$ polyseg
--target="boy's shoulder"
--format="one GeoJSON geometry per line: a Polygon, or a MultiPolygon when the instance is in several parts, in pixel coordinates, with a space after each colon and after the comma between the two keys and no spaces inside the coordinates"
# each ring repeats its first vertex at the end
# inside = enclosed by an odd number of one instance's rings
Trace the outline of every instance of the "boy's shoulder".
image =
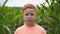
{"type": "Polygon", "coordinates": [[[42,26],[38,25],[37,24],[37,28],[44,30],[45,30],[42,26]]]}
{"type": "Polygon", "coordinates": [[[15,34],[19,34],[23,29],[24,25],[22,26],[17,28],[15,32],[13,33],[15,34]]]}
{"type": "Polygon", "coordinates": [[[37,25],[37,28],[42,32],[46,34],[46,30],[41,26],[37,25]]]}

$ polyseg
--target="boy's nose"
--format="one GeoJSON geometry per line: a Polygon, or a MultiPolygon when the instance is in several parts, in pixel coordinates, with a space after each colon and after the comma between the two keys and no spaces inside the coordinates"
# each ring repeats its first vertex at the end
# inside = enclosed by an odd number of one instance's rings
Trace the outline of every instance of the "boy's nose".
{"type": "Polygon", "coordinates": [[[31,17],[31,15],[28,15],[29,20],[31,17]]]}
{"type": "Polygon", "coordinates": [[[28,15],[28,17],[31,17],[31,15],[28,15]]]}

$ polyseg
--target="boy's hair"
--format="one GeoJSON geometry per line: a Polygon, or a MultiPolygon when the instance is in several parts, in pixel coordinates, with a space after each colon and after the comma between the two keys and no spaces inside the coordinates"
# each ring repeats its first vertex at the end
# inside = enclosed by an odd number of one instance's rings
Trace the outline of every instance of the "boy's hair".
{"type": "Polygon", "coordinates": [[[24,10],[28,8],[32,8],[35,9],[36,12],[36,7],[32,4],[25,4],[23,8],[23,13],[24,11],[24,10]]]}

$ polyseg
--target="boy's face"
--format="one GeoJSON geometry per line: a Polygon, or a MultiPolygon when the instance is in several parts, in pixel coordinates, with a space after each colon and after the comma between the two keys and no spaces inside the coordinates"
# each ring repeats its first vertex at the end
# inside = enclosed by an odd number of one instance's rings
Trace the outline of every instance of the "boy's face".
{"type": "Polygon", "coordinates": [[[28,9],[25,9],[23,14],[23,18],[25,22],[30,22],[28,23],[33,22],[34,22],[36,18],[36,14],[35,9],[31,8],[26,8],[28,9]]]}

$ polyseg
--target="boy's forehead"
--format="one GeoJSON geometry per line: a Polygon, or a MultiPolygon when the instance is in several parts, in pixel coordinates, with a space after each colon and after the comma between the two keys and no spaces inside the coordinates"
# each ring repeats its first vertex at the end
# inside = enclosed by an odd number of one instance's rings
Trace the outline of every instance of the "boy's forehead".
{"type": "Polygon", "coordinates": [[[36,11],[33,9],[27,8],[29,9],[27,9],[23,12],[27,12],[25,13],[30,12],[32,13],[36,11]]]}

